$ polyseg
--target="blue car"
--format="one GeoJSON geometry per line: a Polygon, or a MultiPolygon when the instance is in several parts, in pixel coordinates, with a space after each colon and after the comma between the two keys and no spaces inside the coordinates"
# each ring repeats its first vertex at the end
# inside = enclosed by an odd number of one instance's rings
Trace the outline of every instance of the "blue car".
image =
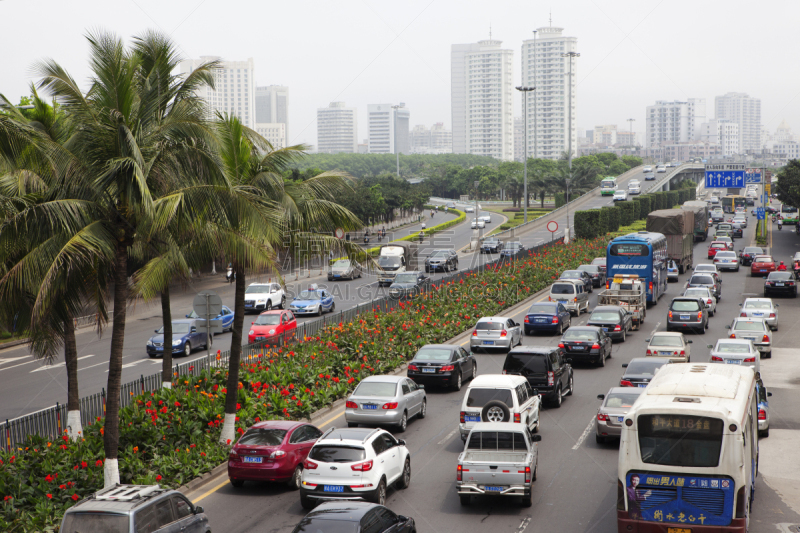
{"type": "MultiPolygon", "coordinates": [[[[228,306],[223,306],[220,314],[210,320],[221,320],[221,328],[223,333],[232,330],[234,318],[234,312],[228,306]]],[[[205,317],[200,317],[194,310],[192,312],[186,315],[186,318],[199,319],[205,319],[205,317]]],[[[204,321],[203,323],[200,325],[204,325],[204,321]]]]}
{"type": "MultiPolygon", "coordinates": [[[[172,320],[172,350],[173,354],[178,354],[182,353],[187,356],[190,355],[193,349],[201,347],[207,347],[207,335],[203,328],[198,326],[197,320],[193,319],[172,320]]],[[[163,326],[155,331],[156,335],[152,336],[147,342],[146,348],[147,352],[150,357],[156,357],[163,354],[164,337],[163,336],[164,331],[163,326]]]]}
{"type": "Polygon", "coordinates": [[[561,335],[565,329],[570,327],[571,323],[571,312],[565,308],[563,304],[556,302],[533,303],[528,310],[524,319],[524,334],[530,335],[537,331],[545,331],[554,333],[561,335]]]}
{"type": "Polygon", "coordinates": [[[315,285],[311,285],[308,290],[304,290],[296,297],[291,302],[289,308],[295,315],[310,315],[312,314],[321,315],[325,312],[333,312],[335,309],[335,304],[332,295],[326,290],[320,289],[315,285]]]}

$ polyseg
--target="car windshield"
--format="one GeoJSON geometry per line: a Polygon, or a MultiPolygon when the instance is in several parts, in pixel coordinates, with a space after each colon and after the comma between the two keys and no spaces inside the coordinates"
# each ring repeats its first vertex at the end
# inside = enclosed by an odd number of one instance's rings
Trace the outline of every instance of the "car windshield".
{"type": "MultiPolygon", "coordinates": [[[[329,516],[324,514],[313,517],[304,517],[294,529],[292,533],[357,533],[359,529],[359,522],[351,520],[335,520],[336,514],[329,516]]],[[[337,513],[342,511],[334,511],[337,513]]]]}
{"type": "Polygon", "coordinates": [[[596,341],[598,336],[597,332],[588,330],[574,330],[570,328],[563,334],[562,340],[575,341],[596,341]]]}
{"type": "Polygon", "coordinates": [[[242,436],[237,444],[250,445],[273,446],[279,446],[282,442],[287,432],[286,430],[270,428],[251,428],[242,436]]]}
{"type": "Polygon", "coordinates": [[[582,275],[580,271],[565,271],[561,274],[560,278],[563,279],[582,279],[582,275]]]}
{"type": "Polygon", "coordinates": [[[716,242],[711,244],[711,248],[715,248],[726,249],[727,247],[726,243],[722,242],[716,242]]]}
{"type": "Polygon", "coordinates": [[[270,285],[252,285],[247,287],[245,294],[253,294],[270,293],[270,285]]]}
{"type": "Polygon", "coordinates": [[[520,243],[506,243],[504,247],[505,250],[516,250],[522,247],[520,243]]]}
{"type": "Polygon", "coordinates": [[[649,359],[647,360],[635,360],[629,363],[625,373],[627,375],[636,375],[653,376],[657,370],[667,362],[657,359],[649,359]]]}
{"type": "Polygon", "coordinates": [[[708,275],[693,275],[689,282],[690,285],[713,285],[714,283],[712,276],[708,275]]]}
{"type": "Polygon", "coordinates": [[[765,327],[764,322],[760,321],[754,321],[750,322],[744,321],[737,321],[732,330],[739,331],[764,331],[765,327]]]}
{"type": "Polygon", "coordinates": [[[485,245],[490,245],[494,246],[494,245],[498,244],[499,241],[496,239],[487,239],[482,243],[485,245]]]}
{"type": "Polygon", "coordinates": [[[650,342],[650,345],[655,346],[683,347],[683,343],[680,337],[671,335],[654,335],[650,342]]]}
{"type": "Polygon", "coordinates": [[[736,256],[735,252],[729,251],[725,251],[727,252],[718,252],[716,257],[722,259],[734,259],[737,257],[736,256]]]}
{"type": "Polygon", "coordinates": [[[364,447],[329,445],[315,445],[312,449],[308,456],[310,459],[327,463],[343,463],[356,462],[364,460],[366,456],[364,447]]]}
{"type": "Polygon", "coordinates": [[[641,393],[623,393],[612,393],[607,396],[605,403],[605,407],[612,408],[630,408],[639,397],[641,393]]]}
{"type": "Polygon", "coordinates": [[[298,295],[297,299],[302,300],[317,300],[322,299],[322,295],[321,291],[311,290],[304,290],[298,295]]]}
{"type": "Polygon", "coordinates": [[[575,286],[569,283],[556,283],[551,286],[550,294],[560,294],[575,294],[575,286]]]}
{"type": "Polygon", "coordinates": [[[394,382],[364,381],[358,385],[353,394],[355,396],[393,397],[396,395],[397,384],[394,382]]]}
{"type": "Polygon", "coordinates": [[[700,310],[700,305],[697,301],[693,300],[675,300],[670,307],[671,311],[686,312],[695,312],[700,310]]]}
{"type": "Polygon", "coordinates": [[[402,264],[400,256],[379,256],[378,261],[379,266],[388,268],[389,267],[398,267],[402,264]]]}
{"type": "Polygon", "coordinates": [[[639,415],[637,423],[642,462],[652,464],[685,467],[713,467],[718,466],[723,436],[723,421],[716,418],[672,414],[668,415],[639,415]]]}
{"type": "Polygon", "coordinates": [[[266,315],[259,315],[253,325],[276,325],[280,324],[281,314],[268,314],[266,315]]]}
{"type": "Polygon", "coordinates": [[[772,303],[767,301],[745,301],[743,308],[747,309],[772,309],[772,303]]]}
{"type": "Polygon", "coordinates": [[[425,360],[444,361],[448,361],[451,357],[451,350],[442,348],[421,348],[414,357],[415,360],[425,360]]]}
{"type": "Polygon", "coordinates": [[[701,264],[694,267],[695,272],[715,272],[716,270],[716,266],[714,265],[701,264]]]}
{"type": "MultiPolygon", "coordinates": [[[[189,333],[190,329],[190,324],[183,322],[172,322],[172,331],[173,335],[178,334],[184,334],[189,333]]],[[[163,325],[157,332],[163,335],[164,331],[163,325]]]]}
{"type": "Polygon", "coordinates": [[[618,322],[620,318],[618,313],[611,311],[596,311],[591,314],[589,322],[598,321],[606,322],[610,321],[614,322],[618,322]]]}
{"type": "Polygon", "coordinates": [[[721,353],[746,354],[750,353],[751,350],[749,345],[740,343],[719,342],[716,347],[715,351],[721,353]]]}
{"type": "Polygon", "coordinates": [[[67,513],[61,526],[61,531],[66,532],[95,533],[129,533],[129,519],[128,515],[103,512],[75,512],[73,513],[67,513]]]}
{"type": "Polygon", "coordinates": [[[505,325],[503,322],[485,321],[481,321],[476,324],[475,329],[478,330],[494,330],[496,331],[505,329],[505,325]]]}
{"type": "Polygon", "coordinates": [[[445,257],[450,253],[446,250],[437,250],[433,252],[432,252],[430,256],[431,257],[445,257]]]}
{"type": "Polygon", "coordinates": [[[335,268],[340,269],[345,269],[349,267],[350,265],[350,261],[348,260],[338,260],[332,265],[334,269],[335,268]]]}
{"type": "Polygon", "coordinates": [[[774,262],[771,256],[757,256],[754,261],[754,262],[759,263],[770,263],[774,262]]]}
{"type": "Polygon", "coordinates": [[[417,274],[404,273],[402,274],[398,274],[395,279],[395,283],[408,283],[412,284],[416,283],[417,279],[417,274]]]}
{"type": "Polygon", "coordinates": [[[489,402],[495,400],[501,401],[508,406],[513,406],[513,401],[511,395],[511,391],[507,389],[481,388],[470,388],[468,392],[467,401],[467,407],[481,408],[489,402]]]}
{"type": "Polygon", "coordinates": [[[755,247],[748,247],[744,248],[743,253],[750,254],[750,255],[759,254],[763,254],[763,250],[761,248],[755,247]]]}
{"type": "Polygon", "coordinates": [[[591,273],[599,272],[599,266],[595,265],[581,265],[578,267],[578,271],[579,270],[591,273]]]}
{"type": "Polygon", "coordinates": [[[605,265],[606,263],[606,259],[604,258],[594,258],[592,262],[593,265],[605,265]]]}
{"type": "Polygon", "coordinates": [[[783,281],[790,280],[794,277],[793,273],[787,272],[773,272],[769,274],[767,279],[771,281],[783,281]]]}
{"type": "Polygon", "coordinates": [[[555,314],[557,309],[555,305],[549,304],[533,304],[527,311],[528,314],[541,314],[539,313],[548,314],[555,314]]]}
{"type": "Polygon", "coordinates": [[[687,289],[684,294],[684,296],[700,297],[707,298],[709,297],[708,289],[702,289],[696,288],[694,289],[687,289]]]}

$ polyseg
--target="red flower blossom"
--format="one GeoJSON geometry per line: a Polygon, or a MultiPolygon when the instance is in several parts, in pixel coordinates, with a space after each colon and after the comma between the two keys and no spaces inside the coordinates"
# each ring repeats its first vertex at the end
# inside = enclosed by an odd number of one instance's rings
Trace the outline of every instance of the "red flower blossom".
{"type": "Polygon", "coordinates": [[[162,478],[162,477],[160,474],[156,476],[156,481],[160,481],[162,478]]]}
{"type": "Polygon", "coordinates": [[[59,489],[66,489],[66,485],[62,484],[63,485],[59,485],[59,489]]]}
{"type": "Polygon", "coordinates": [[[53,481],[53,477],[51,475],[47,475],[45,478],[45,481],[48,482],[48,483],[53,481]]]}
{"type": "Polygon", "coordinates": [[[100,459],[96,461],[95,466],[102,466],[103,464],[103,460],[100,459]]]}
{"type": "Polygon", "coordinates": [[[77,501],[79,500],[79,496],[78,495],[74,493],[71,497],[71,498],[73,501],[77,501]]]}
{"type": "Polygon", "coordinates": [[[52,499],[53,496],[51,495],[53,494],[47,493],[46,495],[48,499],[52,499]]]}

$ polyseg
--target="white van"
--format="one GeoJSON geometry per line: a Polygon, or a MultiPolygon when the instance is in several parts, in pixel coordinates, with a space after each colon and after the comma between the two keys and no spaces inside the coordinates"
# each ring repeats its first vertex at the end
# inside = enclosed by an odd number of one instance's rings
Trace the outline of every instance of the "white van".
{"type": "Polygon", "coordinates": [[[574,316],[578,316],[582,312],[588,312],[589,302],[589,298],[584,286],[582,280],[557,280],[550,288],[549,301],[562,303],[574,316]]]}
{"type": "Polygon", "coordinates": [[[514,422],[526,425],[530,431],[535,432],[539,430],[540,424],[539,412],[541,403],[540,396],[534,392],[526,378],[518,375],[487,374],[478,376],[471,380],[466,393],[463,398],[460,414],[459,429],[462,441],[465,441],[469,433],[477,422],[514,422]]]}

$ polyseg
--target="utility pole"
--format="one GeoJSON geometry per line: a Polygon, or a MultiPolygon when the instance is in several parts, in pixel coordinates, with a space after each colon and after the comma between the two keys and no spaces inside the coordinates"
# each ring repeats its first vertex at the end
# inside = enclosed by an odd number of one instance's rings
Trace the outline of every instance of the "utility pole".
{"type": "Polygon", "coordinates": [[[524,208],[524,223],[528,222],[528,209],[527,202],[528,204],[527,171],[528,148],[527,141],[527,132],[528,128],[527,119],[527,93],[535,90],[535,87],[523,86],[519,86],[515,88],[523,94],[523,108],[524,140],[524,192],[523,196],[524,208]]]}
{"type": "Polygon", "coordinates": [[[573,51],[564,53],[560,56],[569,58],[569,65],[568,108],[568,122],[567,126],[568,140],[568,165],[570,178],[567,178],[566,205],[567,205],[567,219],[566,240],[568,243],[570,231],[569,209],[568,205],[569,201],[569,183],[571,176],[572,148],[572,108],[571,104],[572,96],[572,63],[573,58],[580,57],[579,53],[573,51]]]}
{"type": "Polygon", "coordinates": [[[397,126],[398,110],[404,106],[396,105],[392,105],[391,107],[394,111],[393,119],[394,123],[394,147],[396,154],[396,170],[398,178],[400,177],[399,162],[399,151],[397,135],[397,126]]]}

